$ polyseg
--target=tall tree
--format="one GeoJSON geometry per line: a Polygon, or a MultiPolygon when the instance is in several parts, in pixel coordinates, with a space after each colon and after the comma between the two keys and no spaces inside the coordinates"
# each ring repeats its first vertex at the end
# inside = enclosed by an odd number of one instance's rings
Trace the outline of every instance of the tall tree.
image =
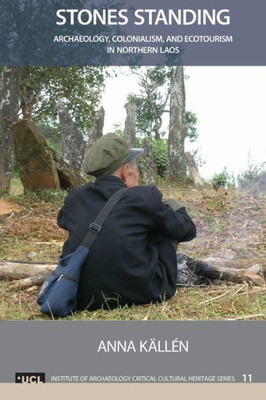
{"type": "Polygon", "coordinates": [[[19,107],[19,83],[20,67],[6,67],[2,72],[0,83],[0,191],[9,192],[11,179],[13,147],[12,135],[9,127],[10,123],[14,122],[17,118],[19,107]]]}
{"type": "MultiPolygon", "coordinates": [[[[161,130],[163,113],[170,113],[170,103],[171,81],[175,71],[174,67],[131,67],[131,71],[138,77],[138,81],[140,88],[140,95],[130,94],[127,98],[136,105],[136,130],[145,136],[157,139],[161,138],[162,133],[161,130]]],[[[198,135],[197,128],[197,116],[192,111],[186,111],[186,137],[192,142],[197,139],[198,135]]]]}
{"type": "Polygon", "coordinates": [[[154,136],[156,140],[159,139],[161,134],[160,130],[162,125],[162,117],[163,113],[167,112],[166,108],[169,102],[170,88],[170,80],[173,70],[171,67],[157,67],[140,68],[138,67],[131,67],[131,72],[138,77],[138,81],[140,88],[140,95],[129,95],[128,100],[131,102],[136,104],[137,119],[136,124],[137,131],[146,134],[144,135],[150,137],[154,136]]]}
{"type": "Polygon", "coordinates": [[[168,178],[171,180],[184,181],[186,177],[186,162],[184,145],[186,133],[186,116],[185,95],[184,72],[183,66],[177,66],[172,77],[170,99],[170,112],[169,135],[169,163],[168,178]]]}
{"type": "Polygon", "coordinates": [[[186,160],[184,150],[184,141],[186,137],[192,142],[196,140],[198,136],[197,127],[197,117],[193,112],[185,110],[185,99],[184,72],[183,67],[132,67],[131,70],[138,78],[140,89],[140,95],[131,94],[128,99],[136,105],[136,122],[137,132],[150,139],[154,137],[157,143],[162,137],[162,120],[164,112],[170,114],[170,131],[168,142],[168,159],[167,165],[157,165],[157,170],[168,168],[168,177],[172,179],[183,180],[186,174],[186,160]],[[176,154],[182,155],[178,161],[176,154]]]}

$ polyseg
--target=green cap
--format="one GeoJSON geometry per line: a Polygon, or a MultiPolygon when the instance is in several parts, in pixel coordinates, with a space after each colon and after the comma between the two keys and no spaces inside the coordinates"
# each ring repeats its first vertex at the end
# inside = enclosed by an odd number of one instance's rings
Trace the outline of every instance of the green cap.
{"type": "Polygon", "coordinates": [[[88,175],[98,176],[106,174],[111,174],[118,168],[124,164],[131,161],[136,158],[142,154],[144,150],[140,148],[129,148],[127,144],[125,139],[117,135],[112,133],[108,133],[100,138],[88,151],[85,155],[84,162],[84,170],[88,175]]]}

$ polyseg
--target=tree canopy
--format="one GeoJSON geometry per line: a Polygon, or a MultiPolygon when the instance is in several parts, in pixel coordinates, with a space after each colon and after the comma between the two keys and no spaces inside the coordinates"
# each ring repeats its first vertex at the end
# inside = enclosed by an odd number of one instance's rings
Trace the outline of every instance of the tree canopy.
{"type": "Polygon", "coordinates": [[[162,124],[162,116],[164,112],[167,112],[166,108],[168,104],[170,92],[170,82],[173,71],[171,67],[153,67],[147,68],[131,67],[131,70],[138,78],[140,89],[140,95],[130,94],[128,100],[136,104],[137,116],[136,114],[137,119],[136,124],[137,131],[149,137],[154,135],[156,139],[160,139],[160,131],[162,124]]]}
{"type": "Polygon", "coordinates": [[[22,67],[21,74],[20,93],[22,112],[24,117],[32,116],[36,122],[52,122],[56,120],[58,111],[57,106],[58,99],[61,99],[72,117],[80,128],[84,131],[89,131],[96,111],[99,104],[104,84],[104,71],[103,67],[22,67]]]}
{"type": "MultiPolygon", "coordinates": [[[[175,67],[165,67],[157,66],[155,67],[142,68],[140,67],[131,67],[131,72],[138,77],[138,81],[140,89],[140,95],[132,94],[128,95],[128,100],[136,104],[136,128],[138,132],[148,137],[154,137],[158,139],[162,137],[162,130],[161,132],[163,113],[169,113],[169,108],[171,83],[175,67]]],[[[198,136],[197,127],[197,115],[191,111],[186,111],[186,136],[191,141],[196,140],[198,136]]]]}

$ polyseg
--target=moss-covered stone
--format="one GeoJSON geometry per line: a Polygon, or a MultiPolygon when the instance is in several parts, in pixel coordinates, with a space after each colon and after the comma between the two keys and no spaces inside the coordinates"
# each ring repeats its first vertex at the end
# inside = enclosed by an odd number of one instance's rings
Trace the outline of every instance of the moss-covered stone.
{"type": "Polygon", "coordinates": [[[32,121],[24,119],[13,125],[12,129],[15,147],[15,153],[20,173],[23,186],[25,190],[50,189],[55,189],[60,188],[60,184],[58,175],[56,165],[50,150],[45,140],[41,135],[35,123],[32,121]]]}

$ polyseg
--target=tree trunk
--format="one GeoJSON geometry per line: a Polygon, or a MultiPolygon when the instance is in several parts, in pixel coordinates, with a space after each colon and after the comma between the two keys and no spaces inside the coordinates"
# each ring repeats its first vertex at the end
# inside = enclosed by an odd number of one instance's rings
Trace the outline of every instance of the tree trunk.
{"type": "Polygon", "coordinates": [[[128,102],[125,106],[127,114],[125,122],[125,126],[124,130],[125,136],[126,141],[129,147],[134,148],[136,147],[136,106],[134,103],[128,102]]]}
{"type": "Polygon", "coordinates": [[[155,140],[159,140],[161,136],[160,135],[160,130],[162,125],[162,121],[161,117],[157,117],[155,121],[154,131],[155,133],[155,140]]]}
{"type": "Polygon", "coordinates": [[[23,288],[30,287],[34,285],[41,285],[49,274],[55,269],[56,265],[54,264],[35,264],[20,262],[5,262],[2,266],[0,262],[0,280],[11,280],[14,282],[8,287],[13,288],[23,288]]]}
{"type": "Polygon", "coordinates": [[[189,167],[191,177],[196,187],[203,187],[205,184],[204,180],[201,176],[199,172],[194,158],[191,153],[187,152],[185,154],[188,167],[189,167]]]}
{"type": "Polygon", "coordinates": [[[186,129],[185,106],[185,95],[184,74],[184,70],[183,66],[177,66],[174,73],[171,84],[170,99],[170,112],[169,135],[169,160],[168,179],[175,181],[184,181],[186,177],[186,163],[184,145],[186,129]]]}
{"type": "Polygon", "coordinates": [[[9,192],[10,188],[12,170],[13,148],[13,140],[9,125],[17,119],[19,108],[19,91],[20,69],[19,67],[6,67],[3,71],[0,83],[0,191],[9,192]]]}
{"type": "MultiPolygon", "coordinates": [[[[201,260],[192,259],[182,254],[178,254],[179,260],[177,263],[178,270],[184,268],[184,261],[191,270],[202,276],[215,280],[220,279],[237,283],[247,283],[260,286],[265,284],[265,280],[262,275],[266,272],[265,260],[262,259],[259,265],[251,259],[246,268],[238,268],[238,261],[230,261],[217,258],[208,258],[201,260]]],[[[15,281],[10,286],[10,288],[24,288],[36,285],[41,285],[49,274],[56,268],[56,264],[43,264],[24,262],[4,262],[0,263],[0,280],[11,280],[15,281]]]]}
{"type": "Polygon", "coordinates": [[[144,154],[143,159],[144,159],[143,172],[143,177],[145,185],[153,185],[155,182],[155,177],[156,173],[154,163],[151,145],[151,144],[149,140],[150,139],[144,138],[142,142],[142,146],[144,150],[144,154]]]}
{"type": "Polygon", "coordinates": [[[63,158],[69,165],[73,170],[80,171],[82,166],[84,157],[85,149],[85,142],[83,136],[75,122],[72,119],[63,104],[61,100],[59,100],[58,103],[59,118],[61,127],[63,148],[63,158]]]}
{"type": "Polygon", "coordinates": [[[22,112],[23,118],[28,120],[32,120],[32,116],[33,108],[37,101],[41,92],[42,87],[43,83],[41,80],[34,84],[30,81],[31,69],[30,65],[21,67],[20,91],[20,104],[22,112]]]}

